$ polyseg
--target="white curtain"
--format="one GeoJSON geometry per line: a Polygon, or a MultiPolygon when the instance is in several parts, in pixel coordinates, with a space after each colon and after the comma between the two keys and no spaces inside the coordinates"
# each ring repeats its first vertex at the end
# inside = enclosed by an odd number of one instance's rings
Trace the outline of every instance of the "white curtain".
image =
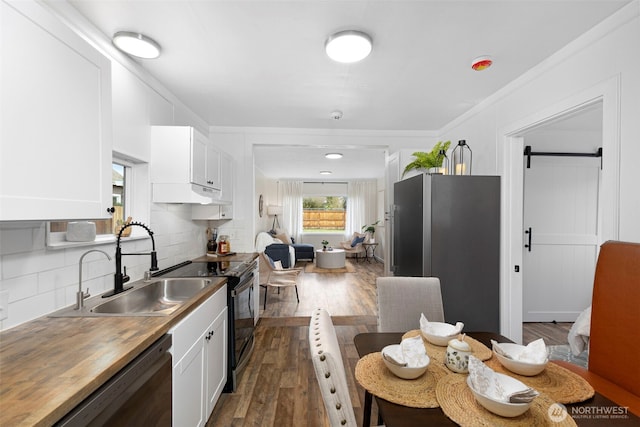
{"type": "Polygon", "coordinates": [[[283,224],[281,224],[290,234],[294,238],[296,242],[300,242],[300,236],[302,232],[303,222],[302,224],[303,210],[303,181],[285,181],[281,183],[282,185],[282,192],[283,196],[282,200],[283,206],[283,224]]]}
{"type": "Polygon", "coordinates": [[[346,238],[350,238],[354,232],[362,232],[362,227],[376,221],[377,209],[377,185],[376,181],[354,181],[348,183],[347,214],[345,234],[346,238]]]}

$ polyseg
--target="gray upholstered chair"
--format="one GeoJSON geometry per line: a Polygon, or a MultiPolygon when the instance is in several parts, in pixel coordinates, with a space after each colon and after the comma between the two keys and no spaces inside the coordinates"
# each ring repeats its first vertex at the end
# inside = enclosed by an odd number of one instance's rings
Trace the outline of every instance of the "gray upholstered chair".
{"type": "Polygon", "coordinates": [[[341,354],[334,326],[328,312],[323,309],[317,309],[312,312],[309,330],[309,345],[314,368],[331,427],[346,426],[356,427],[356,421],[350,396],[341,354]]]}
{"type": "Polygon", "coordinates": [[[419,321],[422,312],[429,321],[444,322],[444,313],[439,279],[432,277],[378,277],[377,284],[378,332],[403,332],[420,328],[419,321]]]}

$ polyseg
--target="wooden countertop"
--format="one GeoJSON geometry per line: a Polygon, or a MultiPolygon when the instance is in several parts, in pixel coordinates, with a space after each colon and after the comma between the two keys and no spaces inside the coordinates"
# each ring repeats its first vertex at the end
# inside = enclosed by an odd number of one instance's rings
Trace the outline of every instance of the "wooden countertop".
{"type": "Polygon", "coordinates": [[[223,256],[210,256],[206,254],[191,261],[195,262],[213,262],[236,261],[251,261],[257,258],[260,255],[257,253],[236,253],[235,255],[223,256]]]}
{"type": "MultiPolygon", "coordinates": [[[[199,293],[170,316],[152,317],[97,317],[58,318],[42,317],[0,333],[0,426],[16,426],[21,425],[38,426],[51,425],[67,413],[168,331],[194,308],[203,302],[226,283],[226,278],[211,278],[216,282],[199,293]]],[[[256,258],[258,254],[237,254],[233,260],[248,260],[256,258]]],[[[211,259],[205,255],[193,261],[211,259]]]]}

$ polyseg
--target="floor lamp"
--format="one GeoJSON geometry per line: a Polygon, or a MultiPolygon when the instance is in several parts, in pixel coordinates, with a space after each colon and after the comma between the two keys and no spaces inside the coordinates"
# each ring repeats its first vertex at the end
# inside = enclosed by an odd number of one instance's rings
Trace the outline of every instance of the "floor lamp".
{"type": "Polygon", "coordinates": [[[274,216],[274,220],[272,225],[272,229],[270,231],[271,235],[276,233],[276,223],[278,228],[280,228],[279,220],[278,219],[278,215],[282,215],[283,211],[283,210],[282,206],[273,205],[269,205],[268,207],[267,205],[267,213],[270,217],[272,215],[274,216]]]}

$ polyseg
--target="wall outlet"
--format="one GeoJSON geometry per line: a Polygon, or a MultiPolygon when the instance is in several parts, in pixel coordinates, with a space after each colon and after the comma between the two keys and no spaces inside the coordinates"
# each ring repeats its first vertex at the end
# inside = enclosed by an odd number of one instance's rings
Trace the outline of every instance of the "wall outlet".
{"type": "Polygon", "coordinates": [[[9,290],[3,290],[5,291],[0,291],[0,321],[8,318],[9,295],[9,290]]]}

